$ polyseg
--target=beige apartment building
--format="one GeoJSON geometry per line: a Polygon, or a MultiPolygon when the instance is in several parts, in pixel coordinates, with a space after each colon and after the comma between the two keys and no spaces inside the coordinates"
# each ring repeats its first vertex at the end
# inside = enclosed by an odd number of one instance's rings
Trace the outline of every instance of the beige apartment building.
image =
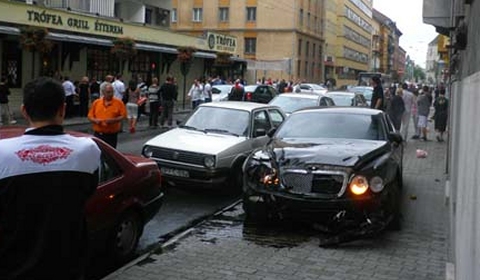
{"type": "Polygon", "coordinates": [[[250,84],[258,79],[265,78],[279,79],[283,78],[292,80],[301,79],[313,82],[320,82],[324,80],[323,63],[324,58],[323,53],[324,39],[323,41],[322,19],[325,0],[181,0],[172,0],[172,9],[171,28],[175,31],[197,36],[201,36],[209,32],[235,37],[238,44],[235,56],[242,57],[248,61],[246,78],[250,84]]]}

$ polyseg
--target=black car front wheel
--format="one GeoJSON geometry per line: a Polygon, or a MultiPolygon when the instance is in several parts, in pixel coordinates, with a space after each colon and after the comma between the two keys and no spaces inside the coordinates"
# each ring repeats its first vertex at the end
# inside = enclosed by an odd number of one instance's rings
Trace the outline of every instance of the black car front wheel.
{"type": "Polygon", "coordinates": [[[243,199],[243,209],[245,213],[245,219],[247,222],[258,223],[263,223],[268,221],[269,219],[269,215],[268,208],[265,202],[260,202],[252,201],[248,195],[244,194],[243,199]]]}
{"type": "Polygon", "coordinates": [[[121,263],[128,261],[133,257],[139,241],[142,232],[143,224],[142,220],[140,216],[137,212],[133,211],[128,211],[121,217],[112,231],[110,240],[110,247],[112,255],[116,262],[121,263]]]}

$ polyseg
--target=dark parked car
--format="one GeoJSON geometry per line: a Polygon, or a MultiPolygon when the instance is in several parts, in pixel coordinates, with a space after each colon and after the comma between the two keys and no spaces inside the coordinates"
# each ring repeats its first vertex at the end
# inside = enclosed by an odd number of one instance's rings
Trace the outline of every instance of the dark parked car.
{"type": "MultiPolygon", "coordinates": [[[[89,236],[94,242],[96,249],[106,249],[113,259],[119,262],[127,261],[134,254],[145,225],[158,211],[162,205],[164,193],[161,183],[161,176],[159,168],[154,161],[139,156],[127,155],[122,154],[101,140],[92,137],[102,151],[99,169],[99,184],[95,193],[89,200],[86,207],[89,236]],[[106,246],[101,248],[98,246],[106,246]]],[[[26,129],[19,127],[0,128],[0,137],[4,139],[22,135],[26,129]]],[[[90,135],[74,132],[69,132],[73,136],[91,137],[90,135]]]]}
{"type": "MultiPolygon", "coordinates": [[[[276,96],[280,94],[279,93],[274,87],[267,85],[249,85],[244,87],[244,91],[242,101],[247,101],[267,104],[268,103],[276,96]]],[[[234,100],[239,101],[241,100],[235,99],[233,99],[229,97],[229,100],[234,100]]],[[[234,89],[232,87],[232,93],[234,89]]],[[[234,96],[231,93],[230,96],[234,96]]]]}
{"type": "Polygon", "coordinates": [[[350,107],[328,107],[303,109],[292,113],[275,133],[269,133],[271,139],[267,145],[253,152],[246,161],[244,166],[243,207],[249,220],[268,220],[282,217],[293,216],[322,223],[327,228],[334,232],[343,228],[353,226],[363,232],[375,228],[383,228],[389,225],[393,228],[400,228],[400,195],[402,184],[402,165],[403,151],[402,138],[394,129],[387,115],[383,111],[366,108],[350,107]]]}

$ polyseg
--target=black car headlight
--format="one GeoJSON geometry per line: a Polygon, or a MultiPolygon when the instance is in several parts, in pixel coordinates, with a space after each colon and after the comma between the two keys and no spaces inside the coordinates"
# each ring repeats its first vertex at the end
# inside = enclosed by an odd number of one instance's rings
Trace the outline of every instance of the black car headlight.
{"type": "Polygon", "coordinates": [[[151,158],[153,155],[153,148],[149,146],[144,146],[142,151],[142,155],[148,158],[151,158]]]}
{"type": "Polygon", "coordinates": [[[370,190],[371,188],[372,192],[377,193],[381,192],[384,188],[385,187],[384,182],[382,178],[378,176],[376,176],[370,179],[370,190]]]}
{"type": "Polygon", "coordinates": [[[279,180],[277,170],[274,168],[266,168],[268,169],[264,169],[264,173],[260,175],[260,183],[261,183],[268,186],[277,185],[279,185],[279,180]]]}
{"type": "Polygon", "coordinates": [[[213,168],[215,165],[215,157],[213,156],[205,156],[204,159],[204,163],[205,167],[209,168],[213,168]]]}
{"type": "Polygon", "coordinates": [[[349,186],[350,191],[355,195],[359,195],[358,196],[362,195],[366,193],[369,187],[369,184],[367,178],[363,176],[359,175],[355,175],[350,181],[349,186]]]}

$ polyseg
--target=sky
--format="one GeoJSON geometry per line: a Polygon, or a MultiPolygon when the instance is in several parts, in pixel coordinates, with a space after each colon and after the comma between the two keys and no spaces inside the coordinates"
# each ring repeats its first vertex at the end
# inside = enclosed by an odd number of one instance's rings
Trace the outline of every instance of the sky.
{"type": "Polygon", "coordinates": [[[424,68],[426,64],[427,53],[428,45],[437,35],[434,27],[423,23],[422,12],[423,14],[423,0],[373,0],[373,7],[396,23],[397,27],[403,34],[400,38],[400,45],[415,62],[415,64],[419,65],[424,68]]]}

